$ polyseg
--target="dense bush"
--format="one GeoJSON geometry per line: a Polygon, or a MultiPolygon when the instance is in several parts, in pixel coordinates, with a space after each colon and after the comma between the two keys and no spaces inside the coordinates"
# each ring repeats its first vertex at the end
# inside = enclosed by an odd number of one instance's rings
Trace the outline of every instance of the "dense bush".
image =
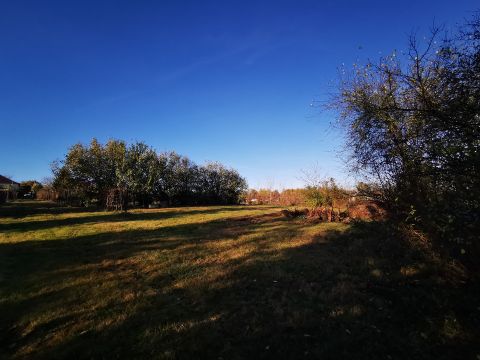
{"type": "Polygon", "coordinates": [[[478,17],[464,27],[455,38],[437,43],[439,31],[435,29],[423,47],[413,37],[405,57],[395,53],[377,62],[356,67],[342,79],[339,94],[332,104],[340,111],[341,121],[347,130],[348,145],[354,170],[367,174],[379,184],[383,195],[399,219],[419,225],[439,239],[450,240],[461,243],[462,248],[477,243],[480,229],[480,22],[478,17]]]}
{"type": "Polygon", "coordinates": [[[311,208],[316,208],[327,205],[331,205],[331,199],[323,192],[322,192],[320,188],[311,186],[309,186],[304,189],[304,193],[305,201],[306,205],[311,208]]]}
{"type": "Polygon", "coordinates": [[[61,200],[75,204],[89,205],[94,203],[100,206],[105,206],[109,195],[115,190],[123,196],[128,196],[128,200],[145,207],[156,201],[172,205],[201,204],[236,204],[246,189],[246,181],[234,169],[229,169],[218,163],[210,163],[200,167],[186,157],[173,152],[157,154],[152,148],[141,142],[128,145],[123,141],[111,140],[104,145],[93,139],[89,145],[77,144],[71,147],[63,161],[54,163],[52,169],[54,176],[53,185],[61,200]]]}

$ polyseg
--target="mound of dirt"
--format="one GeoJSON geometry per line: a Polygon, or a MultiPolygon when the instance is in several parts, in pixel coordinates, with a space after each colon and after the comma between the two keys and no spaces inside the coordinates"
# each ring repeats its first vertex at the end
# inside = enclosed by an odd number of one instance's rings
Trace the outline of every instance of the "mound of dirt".
{"type": "Polygon", "coordinates": [[[347,216],[346,212],[341,212],[338,208],[330,207],[320,207],[315,209],[310,210],[308,214],[308,219],[313,221],[332,222],[339,222],[344,220],[347,216]]]}
{"type": "Polygon", "coordinates": [[[358,202],[349,206],[347,210],[348,217],[352,219],[359,220],[382,220],[386,218],[387,213],[382,203],[378,201],[368,200],[358,202]]]}

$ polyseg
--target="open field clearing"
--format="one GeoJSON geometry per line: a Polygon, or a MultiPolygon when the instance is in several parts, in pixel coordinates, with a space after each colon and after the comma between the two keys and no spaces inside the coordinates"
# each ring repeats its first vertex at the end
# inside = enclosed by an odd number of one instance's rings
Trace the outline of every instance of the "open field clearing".
{"type": "Polygon", "coordinates": [[[480,288],[466,280],[460,266],[444,263],[417,244],[407,243],[385,223],[310,223],[302,219],[288,219],[279,215],[280,208],[257,206],[222,206],[132,210],[127,214],[58,207],[51,202],[13,202],[0,208],[0,356],[4,358],[166,358],[248,359],[253,358],[369,358],[396,359],[417,358],[474,359],[480,355],[480,288]]]}

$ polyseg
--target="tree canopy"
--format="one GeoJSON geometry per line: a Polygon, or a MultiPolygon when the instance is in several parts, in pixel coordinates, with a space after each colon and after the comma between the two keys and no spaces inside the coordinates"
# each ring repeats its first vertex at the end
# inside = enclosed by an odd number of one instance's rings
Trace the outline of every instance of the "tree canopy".
{"type": "Polygon", "coordinates": [[[381,186],[393,212],[403,219],[420,224],[444,238],[455,239],[461,238],[462,246],[472,244],[478,235],[480,216],[480,17],[475,17],[472,21],[464,25],[457,35],[440,41],[441,31],[433,29],[431,36],[421,45],[414,36],[410,38],[408,50],[403,57],[396,52],[376,62],[369,62],[364,66],[357,65],[342,78],[338,94],[332,102],[333,107],[339,110],[341,123],[346,130],[353,169],[375,179],[381,186]]]}
{"type": "Polygon", "coordinates": [[[187,157],[172,152],[158,153],[143,142],[137,142],[129,145],[120,140],[110,140],[104,146],[94,138],[89,145],[76,144],[71,147],[63,160],[52,163],[52,169],[54,176],[54,186],[64,200],[79,202],[83,204],[95,203],[105,207],[108,194],[114,189],[128,195],[129,199],[145,207],[156,201],[162,201],[172,205],[201,204],[233,204],[238,203],[240,196],[247,188],[246,180],[235,170],[228,168],[219,163],[210,163],[200,166],[196,164],[187,157]]]}

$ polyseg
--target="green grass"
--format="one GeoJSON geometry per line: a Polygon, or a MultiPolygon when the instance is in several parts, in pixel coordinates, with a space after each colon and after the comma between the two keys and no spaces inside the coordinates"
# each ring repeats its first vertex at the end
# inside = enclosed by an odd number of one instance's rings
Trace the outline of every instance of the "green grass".
{"type": "Polygon", "coordinates": [[[47,202],[19,202],[0,206],[0,358],[91,358],[228,359],[279,358],[418,359],[441,358],[476,359],[480,352],[480,289],[477,282],[469,281],[461,267],[444,262],[417,243],[405,240],[385,223],[319,224],[280,217],[278,208],[247,206],[190,207],[131,211],[125,214],[59,207],[47,202]]]}

